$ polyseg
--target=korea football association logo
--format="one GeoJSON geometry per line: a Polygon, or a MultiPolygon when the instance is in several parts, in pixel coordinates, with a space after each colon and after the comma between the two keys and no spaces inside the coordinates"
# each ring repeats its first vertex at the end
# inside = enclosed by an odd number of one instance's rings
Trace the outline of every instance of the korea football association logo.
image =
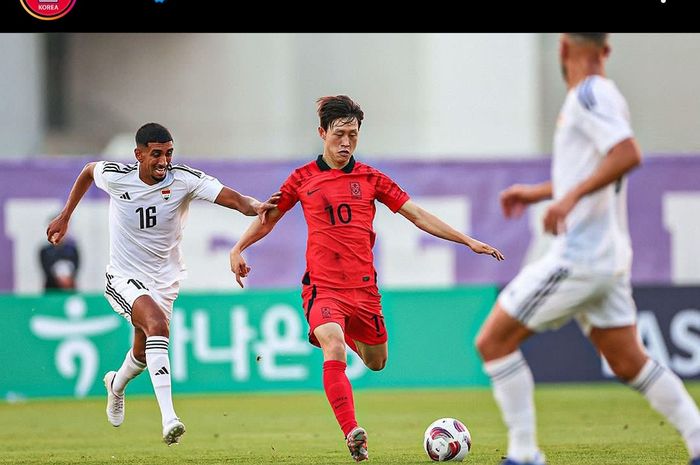
{"type": "Polygon", "coordinates": [[[362,197],[361,186],[359,182],[350,182],[350,189],[352,197],[356,199],[361,199],[362,197]]]}
{"type": "Polygon", "coordinates": [[[25,10],[28,13],[35,18],[42,20],[55,20],[61,18],[70,12],[74,6],[77,0],[19,0],[25,10]]]}

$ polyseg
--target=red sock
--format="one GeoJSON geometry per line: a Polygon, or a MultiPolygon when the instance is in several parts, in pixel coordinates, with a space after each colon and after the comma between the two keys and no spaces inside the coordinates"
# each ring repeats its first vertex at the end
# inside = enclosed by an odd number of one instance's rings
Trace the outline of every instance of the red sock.
{"type": "Polygon", "coordinates": [[[357,426],[351,385],[345,373],[347,363],[335,360],[324,361],[323,368],[323,384],[326,395],[338,422],[345,436],[354,428],[357,426]]]}

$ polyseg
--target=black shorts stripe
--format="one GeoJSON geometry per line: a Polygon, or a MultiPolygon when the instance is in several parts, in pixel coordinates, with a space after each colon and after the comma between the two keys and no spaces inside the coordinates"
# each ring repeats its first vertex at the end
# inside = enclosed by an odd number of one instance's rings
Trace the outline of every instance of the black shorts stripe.
{"type": "Polygon", "coordinates": [[[107,285],[105,293],[111,296],[124,311],[130,315],[131,315],[131,307],[125,299],[118,293],[116,291],[111,285],[107,285]]]}
{"type": "Polygon", "coordinates": [[[138,280],[132,278],[127,281],[128,284],[130,284],[134,285],[137,289],[141,290],[142,289],[148,290],[148,289],[143,283],[138,280]]]}
{"type": "Polygon", "coordinates": [[[525,324],[531,317],[537,307],[541,305],[548,296],[556,289],[563,279],[569,275],[569,270],[565,268],[558,268],[545,282],[524,304],[516,313],[515,318],[525,324]]]}
{"type": "Polygon", "coordinates": [[[317,295],[317,292],[316,285],[313,285],[311,298],[309,300],[306,311],[306,317],[307,323],[309,320],[309,314],[314,302],[317,295]]]}

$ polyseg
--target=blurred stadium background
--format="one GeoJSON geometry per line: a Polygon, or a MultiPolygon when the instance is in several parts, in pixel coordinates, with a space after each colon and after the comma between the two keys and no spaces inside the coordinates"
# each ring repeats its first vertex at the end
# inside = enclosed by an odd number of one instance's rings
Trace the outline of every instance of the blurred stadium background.
{"type": "MultiPolygon", "coordinates": [[[[151,120],[169,126],[175,139],[175,159],[205,171],[237,190],[263,199],[278,188],[292,169],[320,153],[314,99],[324,95],[348,94],[366,113],[356,157],[390,174],[418,202],[460,230],[497,246],[507,257],[501,264],[469,253],[454,245],[434,240],[379,206],[375,255],[390,338],[390,363],[383,373],[368,372],[357,359],[350,359],[349,375],[364,403],[376,388],[406,396],[427,389],[435,414],[411,400],[390,412],[417,411],[408,427],[419,432],[412,450],[395,456],[396,463],[424,462],[419,446],[423,428],[437,416],[459,416],[476,432],[488,432],[493,449],[476,451],[475,463],[493,463],[506,441],[472,342],[499,289],[548,246],[540,228],[541,205],[518,221],[504,221],[497,202],[499,191],[514,182],[538,182],[548,177],[552,130],[565,93],[557,59],[558,33],[486,34],[126,34],[0,34],[0,306],[5,317],[0,333],[0,430],[33,431],[23,408],[37,408],[36,418],[49,417],[53,402],[34,398],[73,399],[75,411],[88,407],[104,432],[102,373],[120,364],[131,332],[102,298],[104,269],[108,258],[107,198],[93,186],[74,214],[69,232],[82,253],[76,293],[44,293],[39,253],[49,219],[60,209],[76,176],[87,160],[133,160],[133,135],[140,125],[151,120]],[[475,404],[486,405],[483,417],[469,418],[475,404]]],[[[700,34],[612,34],[612,54],[607,70],[629,101],[633,126],[646,160],[630,177],[629,206],[635,261],[632,275],[640,316],[640,334],[653,356],[683,377],[696,395],[700,369],[700,199],[700,94],[696,88],[700,67],[700,34]]],[[[191,277],[184,281],[172,325],[173,391],[193,395],[180,402],[204,402],[234,391],[232,415],[255,393],[268,392],[284,407],[291,396],[301,402],[310,391],[316,409],[327,409],[321,388],[320,352],[308,345],[298,286],[303,272],[306,228],[297,206],[269,237],[245,253],[253,269],[246,291],[239,289],[228,269],[228,251],[250,220],[210,204],[193,204],[182,244],[191,277]]],[[[609,370],[572,325],[528,343],[525,351],[537,381],[577,383],[560,389],[573,396],[596,383],[612,384],[609,370]]],[[[668,438],[647,462],[594,454],[591,463],[682,463],[682,443],[670,432],[648,431],[648,439],[668,438]]],[[[44,450],[26,456],[13,434],[0,435],[9,452],[0,463],[71,463],[79,443],[64,445],[63,454],[49,459],[44,450]]],[[[582,399],[583,413],[553,400],[558,413],[583,429],[586,401],[582,399]]],[[[310,463],[346,463],[328,443],[310,463]]],[[[298,462],[294,450],[286,457],[253,455],[249,463],[298,462]]],[[[565,456],[577,432],[574,426],[555,463],[590,463],[565,456]]],[[[149,380],[143,376],[129,386],[129,394],[151,395],[149,380]]],[[[621,394],[612,387],[616,405],[626,405],[617,395],[637,405],[636,393],[621,394]]],[[[330,410],[323,412],[323,429],[334,428],[330,410]]],[[[94,450],[83,463],[105,463],[94,450]]],[[[205,460],[200,463],[219,463],[227,452],[205,460]]],[[[138,463],[161,463],[157,455],[138,463]]],[[[157,415],[130,410],[128,415],[157,415]]]]}

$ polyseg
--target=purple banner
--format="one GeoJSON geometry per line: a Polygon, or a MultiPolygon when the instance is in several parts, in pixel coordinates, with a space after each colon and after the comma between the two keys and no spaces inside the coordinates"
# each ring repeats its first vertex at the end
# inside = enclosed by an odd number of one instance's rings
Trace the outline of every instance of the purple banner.
{"type": "MultiPolygon", "coordinates": [[[[550,159],[493,162],[447,161],[443,162],[393,161],[376,162],[358,156],[394,179],[420,204],[432,211],[430,206],[457,205],[469,214],[466,222],[469,235],[498,247],[507,258],[502,263],[476,255],[456,244],[440,243],[444,257],[433,258],[448,264],[439,272],[453,274],[442,282],[450,284],[487,283],[503,284],[511,280],[523,264],[535,232],[528,215],[511,221],[503,219],[498,201],[499,191],[514,183],[537,183],[549,178],[550,159]]],[[[682,258],[692,251],[682,249],[693,231],[700,230],[698,215],[684,215],[678,211],[686,205],[700,205],[700,157],[663,156],[646,158],[643,166],[631,173],[629,189],[630,225],[635,256],[632,278],[635,284],[671,284],[700,282],[700,275],[692,257],[682,258]]],[[[82,158],[42,158],[16,161],[0,161],[0,268],[0,291],[21,291],[16,268],[27,260],[38,260],[35,256],[18,259],[17,237],[19,225],[9,225],[10,219],[17,223],[18,199],[39,201],[54,200],[59,205],[63,203],[76,177],[88,159],[82,158]],[[8,212],[11,201],[15,205],[13,217],[8,212]]],[[[245,252],[253,270],[248,282],[251,287],[298,287],[304,268],[306,229],[300,205],[291,210],[269,236],[245,252]]],[[[291,171],[307,161],[257,162],[194,160],[178,160],[212,175],[239,192],[263,199],[278,189],[291,171]]],[[[211,251],[227,251],[236,239],[235,235],[212,235],[203,239],[211,251]]],[[[376,258],[394,252],[394,240],[378,229],[376,258]]],[[[437,246],[432,237],[420,231],[420,239],[413,248],[422,253],[437,246]]],[[[106,195],[93,186],[85,199],[106,200],[106,195]]],[[[416,282],[421,282],[421,275],[429,276],[432,270],[419,268],[410,270],[416,282]]],[[[386,285],[403,284],[400,275],[384,281],[386,285]]],[[[383,277],[382,260],[376,260],[381,285],[383,277]]],[[[459,229],[463,226],[438,213],[446,221],[459,229]]],[[[234,213],[221,209],[221,214],[228,218],[234,213]]],[[[39,223],[45,229],[48,216],[39,223]]],[[[198,258],[186,256],[188,263],[198,258]]],[[[94,221],[107,221],[102,216],[94,221]]]]}

